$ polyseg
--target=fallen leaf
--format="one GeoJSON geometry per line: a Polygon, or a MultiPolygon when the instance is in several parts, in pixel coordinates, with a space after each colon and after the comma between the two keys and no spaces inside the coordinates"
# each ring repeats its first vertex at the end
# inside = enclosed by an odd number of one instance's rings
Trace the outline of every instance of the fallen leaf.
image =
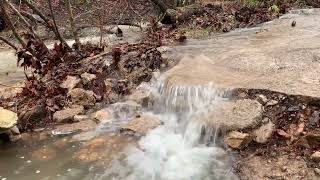
{"type": "Polygon", "coordinates": [[[282,137],[290,139],[291,137],[291,135],[286,132],[285,131],[281,129],[277,129],[277,131],[278,135],[282,136],[282,137]]]}

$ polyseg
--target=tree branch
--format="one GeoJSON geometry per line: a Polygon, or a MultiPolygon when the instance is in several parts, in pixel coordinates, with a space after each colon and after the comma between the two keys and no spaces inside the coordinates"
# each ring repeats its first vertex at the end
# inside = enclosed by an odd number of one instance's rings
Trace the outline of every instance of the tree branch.
{"type": "Polygon", "coordinates": [[[25,50],[27,46],[25,42],[21,37],[16,30],[16,29],[13,24],[9,16],[5,7],[5,5],[4,0],[1,0],[0,2],[0,6],[3,13],[4,18],[9,27],[13,33],[14,35],[20,43],[25,50]]]}
{"type": "Polygon", "coordinates": [[[41,39],[36,33],[33,28],[30,24],[21,14],[10,2],[7,1],[9,0],[4,0],[4,1],[14,12],[23,22],[29,29],[32,34],[33,34],[36,39],[41,40],[41,39]]]}
{"type": "Polygon", "coordinates": [[[56,27],[55,23],[52,9],[51,4],[51,0],[48,0],[49,5],[52,17],[53,17],[53,23],[55,24],[52,24],[52,21],[41,12],[37,7],[33,5],[31,1],[27,0],[22,0],[24,4],[28,6],[31,9],[38,15],[39,15],[42,20],[44,21],[48,28],[52,30],[54,33],[57,39],[59,39],[61,43],[65,44],[70,48],[67,44],[66,42],[61,36],[57,28],[54,27],[56,27]]]}
{"type": "Polygon", "coordinates": [[[1,40],[5,43],[9,45],[11,47],[17,51],[18,49],[18,47],[17,47],[7,39],[5,37],[1,36],[0,35],[0,40],[1,40]]]}
{"type": "Polygon", "coordinates": [[[55,19],[53,11],[52,4],[51,0],[48,0],[48,3],[50,11],[51,14],[54,27],[53,27],[55,30],[57,36],[61,43],[62,44],[63,44],[69,49],[71,49],[64,39],[62,37],[58,29],[55,19]]]}

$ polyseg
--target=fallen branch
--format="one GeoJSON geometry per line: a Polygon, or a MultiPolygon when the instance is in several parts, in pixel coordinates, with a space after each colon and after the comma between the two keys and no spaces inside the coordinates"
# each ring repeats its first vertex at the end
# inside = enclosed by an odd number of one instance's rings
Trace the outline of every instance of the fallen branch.
{"type": "Polygon", "coordinates": [[[0,40],[1,40],[5,43],[9,45],[11,47],[17,51],[18,49],[18,47],[17,47],[7,39],[4,37],[0,36],[0,40]]]}

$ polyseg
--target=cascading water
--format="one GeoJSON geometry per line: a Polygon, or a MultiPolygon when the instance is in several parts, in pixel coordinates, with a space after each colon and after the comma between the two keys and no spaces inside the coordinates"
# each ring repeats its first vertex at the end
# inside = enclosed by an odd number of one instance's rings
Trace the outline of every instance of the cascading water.
{"type": "Polygon", "coordinates": [[[109,168],[103,175],[99,175],[96,179],[103,180],[103,179],[124,180],[192,180],[237,179],[232,173],[230,160],[225,151],[216,145],[216,135],[217,129],[212,129],[206,128],[205,124],[200,121],[191,121],[192,117],[212,110],[215,104],[224,99],[223,96],[224,93],[217,90],[210,85],[203,87],[199,86],[181,87],[168,87],[164,81],[160,81],[153,90],[155,97],[155,101],[151,108],[151,112],[160,118],[163,124],[151,131],[138,142],[138,147],[132,147],[128,148],[121,158],[115,159],[109,168]]]}

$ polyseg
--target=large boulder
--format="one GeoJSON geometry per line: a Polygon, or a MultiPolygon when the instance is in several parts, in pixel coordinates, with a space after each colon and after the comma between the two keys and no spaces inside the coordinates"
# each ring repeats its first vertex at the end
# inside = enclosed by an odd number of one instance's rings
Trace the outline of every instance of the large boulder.
{"type": "Polygon", "coordinates": [[[4,109],[1,106],[0,109],[0,134],[5,134],[7,135],[5,136],[9,138],[4,138],[11,141],[15,141],[21,138],[19,129],[16,126],[18,118],[17,114],[11,111],[4,109]]]}
{"type": "Polygon", "coordinates": [[[204,115],[194,117],[194,121],[201,121],[209,127],[214,128],[220,128],[227,131],[234,130],[239,130],[256,126],[257,124],[261,122],[263,109],[261,104],[257,101],[248,99],[232,101],[222,101],[216,104],[212,112],[204,115]]]}
{"type": "Polygon", "coordinates": [[[18,117],[17,114],[11,111],[4,109],[1,107],[0,108],[0,132],[3,131],[7,130],[13,127],[17,124],[18,117]]]}

